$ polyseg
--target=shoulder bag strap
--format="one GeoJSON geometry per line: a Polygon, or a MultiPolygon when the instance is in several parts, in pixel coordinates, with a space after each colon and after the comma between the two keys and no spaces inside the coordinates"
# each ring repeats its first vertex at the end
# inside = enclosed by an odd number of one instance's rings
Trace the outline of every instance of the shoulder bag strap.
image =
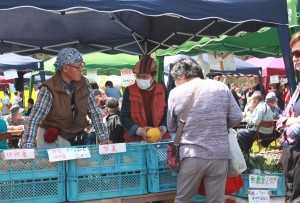
{"type": "Polygon", "coordinates": [[[185,124],[186,119],[190,110],[193,105],[195,100],[199,93],[203,85],[204,81],[202,80],[200,80],[199,85],[198,83],[193,93],[192,94],[188,103],[182,114],[181,118],[179,120],[178,129],[177,127],[176,135],[174,141],[174,145],[179,145],[179,143],[182,133],[183,128],[185,124]]]}

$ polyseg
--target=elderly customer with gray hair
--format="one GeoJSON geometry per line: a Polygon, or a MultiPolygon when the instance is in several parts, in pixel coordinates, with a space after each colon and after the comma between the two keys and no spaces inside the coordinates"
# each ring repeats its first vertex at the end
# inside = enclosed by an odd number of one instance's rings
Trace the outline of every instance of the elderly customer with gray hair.
{"type": "Polygon", "coordinates": [[[206,202],[211,203],[219,203],[224,202],[224,195],[228,166],[228,161],[231,157],[230,152],[228,133],[228,129],[238,125],[242,119],[242,113],[229,88],[223,83],[213,80],[203,80],[201,65],[189,58],[176,62],[171,71],[176,87],[170,93],[168,103],[167,126],[170,132],[175,132],[178,126],[179,120],[195,88],[202,83],[202,88],[197,96],[185,122],[180,142],[180,167],[177,182],[177,193],[175,203],[191,203],[193,198],[198,192],[199,184],[203,181],[206,193],[206,202]]]}
{"type": "Polygon", "coordinates": [[[86,117],[88,115],[91,119],[101,144],[105,144],[110,143],[106,134],[106,129],[102,121],[102,116],[98,107],[94,99],[93,91],[88,81],[82,74],[85,63],[83,61],[82,54],[77,50],[73,48],[63,48],[58,54],[54,65],[56,69],[55,75],[43,83],[43,85],[39,92],[39,93],[36,103],[31,112],[28,124],[23,135],[20,147],[27,148],[34,148],[34,138],[37,137],[37,147],[46,147],[53,148],[62,146],[79,145],[85,144],[85,135],[84,130],[88,124],[86,117]]]}
{"type": "Polygon", "coordinates": [[[277,101],[279,100],[276,98],[276,94],[273,92],[269,92],[266,97],[265,101],[269,106],[271,109],[273,113],[274,119],[279,119],[280,116],[282,112],[278,105],[277,101]]]}

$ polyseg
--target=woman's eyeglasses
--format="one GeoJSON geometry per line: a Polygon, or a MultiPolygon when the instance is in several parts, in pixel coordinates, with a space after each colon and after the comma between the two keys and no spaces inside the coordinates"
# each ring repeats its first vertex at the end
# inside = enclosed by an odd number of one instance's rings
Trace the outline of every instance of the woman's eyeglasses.
{"type": "Polygon", "coordinates": [[[291,52],[291,56],[293,57],[300,58],[300,50],[295,50],[291,52]]]}
{"type": "Polygon", "coordinates": [[[82,68],[83,69],[85,65],[84,61],[80,66],[74,66],[69,64],[67,65],[73,68],[75,68],[79,70],[82,68]]]}

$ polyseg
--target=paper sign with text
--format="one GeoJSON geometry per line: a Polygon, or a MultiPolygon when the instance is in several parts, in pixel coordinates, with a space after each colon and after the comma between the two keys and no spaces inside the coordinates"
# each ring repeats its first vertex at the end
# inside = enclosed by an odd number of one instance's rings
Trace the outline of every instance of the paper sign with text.
{"type": "Polygon", "coordinates": [[[99,154],[104,154],[117,153],[121,153],[126,152],[126,144],[124,143],[119,143],[117,144],[113,144],[103,145],[99,145],[99,154]]]}
{"type": "Polygon", "coordinates": [[[251,203],[270,203],[270,191],[268,190],[249,190],[248,193],[248,202],[251,203]]]}
{"type": "Polygon", "coordinates": [[[253,175],[249,175],[249,187],[252,188],[277,188],[278,182],[279,177],[277,176],[267,176],[253,175]]]}
{"type": "Polygon", "coordinates": [[[3,71],[4,77],[6,80],[17,78],[18,78],[18,75],[16,70],[6,70],[8,71],[3,71]]]}
{"type": "Polygon", "coordinates": [[[275,75],[276,76],[270,76],[270,84],[280,83],[279,82],[279,76],[275,75]]]}
{"type": "Polygon", "coordinates": [[[91,157],[90,152],[88,148],[56,148],[52,149],[49,149],[47,150],[49,158],[49,161],[52,162],[68,160],[80,159],[89,158],[91,157]]]}
{"type": "Polygon", "coordinates": [[[134,75],[132,70],[128,69],[122,69],[121,71],[120,69],[121,75],[121,85],[124,87],[126,87],[134,83],[135,81],[135,75],[134,75]]]}
{"type": "Polygon", "coordinates": [[[34,159],[35,157],[35,150],[33,149],[15,149],[13,150],[5,150],[3,151],[4,159],[6,160],[10,160],[27,159],[34,159]]]}

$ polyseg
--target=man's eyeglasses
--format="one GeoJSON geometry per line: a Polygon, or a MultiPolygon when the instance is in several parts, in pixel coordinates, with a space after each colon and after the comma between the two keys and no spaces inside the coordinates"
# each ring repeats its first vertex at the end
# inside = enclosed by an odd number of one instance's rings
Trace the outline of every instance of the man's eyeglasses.
{"type": "Polygon", "coordinates": [[[74,66],[69,64],[67,65],[73,68],[75,68],[79,70],[82,68],[83,69],[85,65],[84,61],[80,66],[74,66]]]}
{"type": "Polygon", "coordinates": [[[291,56],[294,57],[295,55],[296,58],[300,58],[300,50],[295,50],[291,52],[291,56]]]}

